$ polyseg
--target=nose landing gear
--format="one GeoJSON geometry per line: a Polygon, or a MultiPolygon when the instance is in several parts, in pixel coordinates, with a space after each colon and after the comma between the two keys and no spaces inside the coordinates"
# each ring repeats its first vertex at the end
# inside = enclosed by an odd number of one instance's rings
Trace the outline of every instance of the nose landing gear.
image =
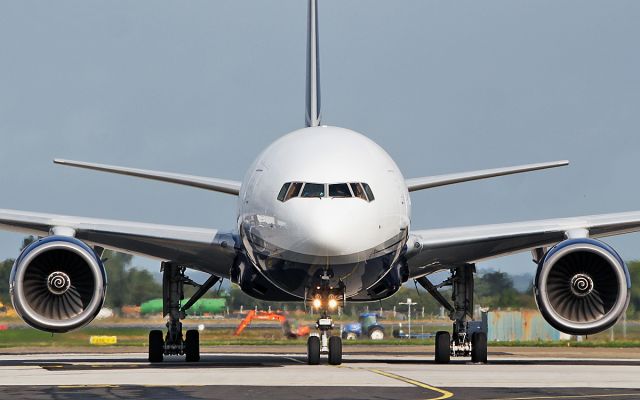
{"type": "Polygon", "coordinates": [[[331,365],[340,365],[342,362],[342,338],[339,336],[332,336],[331,331],[334,326],[333,321],[324,311],[322,317],[317,320],[316,326],[320,333],[310,335],[307,342],[307,356],[309,365],[318,365],[320,362],[320,354],[328,354],[328,363],[331,365]]]}
{"type": "Polygon", "coordinates": [[[316,291],[312,296],[312,307],[321,311],[321,315],[316,324],[319,333],[310,335],[307,342],[307,357],[309,365],[318,365],[320,362],[320,354],[328,354],[328,363],[331,365],[340,365],[342,362],[342,338],[339,336],[332,336],[331,331],[334,327],[333,321],[330,315],[328,314],[329,310],[335,310],[338,306],[340,298],[344,299],[344,294],[339,294],[344,292],[342,288],[335,289],[326,284],[316,287],[316,291]]]}

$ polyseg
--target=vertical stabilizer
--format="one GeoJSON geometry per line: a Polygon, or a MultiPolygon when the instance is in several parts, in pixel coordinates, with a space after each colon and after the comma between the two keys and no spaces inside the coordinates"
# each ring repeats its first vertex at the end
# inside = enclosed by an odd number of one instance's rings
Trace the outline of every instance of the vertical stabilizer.
{"type": "Polygon", "coordinates": [[[317,0],[308,0],[308,8],[307,63],[306,92],[306,127],[315,127],[320,125],[321,115],[319,63],[318,30],[317,0]]]}

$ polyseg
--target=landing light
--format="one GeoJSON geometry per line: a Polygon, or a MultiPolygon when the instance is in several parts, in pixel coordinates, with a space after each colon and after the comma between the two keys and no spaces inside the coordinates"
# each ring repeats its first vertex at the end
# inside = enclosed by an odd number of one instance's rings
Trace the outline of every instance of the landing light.
{"type": "Polygon", "coordinates": [[[316,308],[320,308],[322,304],[321,300],[319,298],[315,298],[312,303],[313,307],[316,308]]]}
{"type": "Polygon", "coordinates": [[[336,299],[332,298],[328,300],[328,305],[330,309],[335,309],[337,307],[338,303],[336,299]]]}

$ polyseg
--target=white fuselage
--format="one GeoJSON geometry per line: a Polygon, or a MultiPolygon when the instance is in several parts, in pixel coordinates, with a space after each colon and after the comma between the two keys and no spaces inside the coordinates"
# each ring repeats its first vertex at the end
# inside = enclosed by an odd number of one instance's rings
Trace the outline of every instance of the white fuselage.
{"type": "Polygon", "coordinates": [[[313,285],[319,275],[329,270],[333,281],[347,284],[347,295],[362,297],[364,292],[385,275],[397,260],[406,240],[410,222],[410,199],[402,174],[393,160],[382,148],[366,137],[351,130],[334,127],[322,126],[297,130],[276,140],[259,155],[246,174],[239,194],[239,231],[249,259],[271,282],[283,290],[298,297],[303,295],[304,288],[313,285]],[[304,197],[304,186],[301,193],[285,200],[277,198],[284,184],[293,182],[322,184],[325,190],[314,197],[304,197]],[[331,196],[331,184],[368,184],[375,199],[356,198],[354,186],[346,197],[331,196]]]}

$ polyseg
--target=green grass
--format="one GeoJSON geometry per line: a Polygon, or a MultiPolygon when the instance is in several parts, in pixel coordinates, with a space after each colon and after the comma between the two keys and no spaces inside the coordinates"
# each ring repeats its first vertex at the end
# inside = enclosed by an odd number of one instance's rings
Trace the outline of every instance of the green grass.
{"type": "MultiPolygon", "coordinates": [[[[63,348],[86,347],[91,346],[88,339],[93,335],[118,336],[118,344],[106,347],[147,347],[149,328],[138,328],[97,325],[93,325],[72,332],[61,334],[52,334],[40,331],[27,327],[15,327],[0,332],[0,348],[36,347],[49,348],[63,348]]],[[[292,339],[283,338],[281,329],[261,326],[250,326],[239,337],[233,336],[233,328],[209,328],[201,332],[200,342],[204,346],[243,345],[249,346],[266,345],[289,345],[304,346],[306,338],[292,339]]],[[[525,347],[569,347],[640,348],[640,325],[635,325],[628,326],[627,339],[616,340],[610,341],[610,333],[605,332],[597,335],[593,335],[581,342],[573,341],[556,341],[550,342],[536,341],[492,342],[490,346],[525,347]]],[[[433,346],[434,339],[418,340],[397,339],[388,337],[386,340],[374,341],[363,339],[343,342],[348,347],[379,345],[392,345],[433,346]]],[[[424,332],[432,332],[442,329],[448,329],[448,326],[425,325],[424,332]]],[[[616,330],[615,337],[622,338],[621,332],[616,330]]],[[[389,326],[388,333],[392,330],[389,326]]],[[[98,348],[104,346],[94,346],[98,348]]]]}

